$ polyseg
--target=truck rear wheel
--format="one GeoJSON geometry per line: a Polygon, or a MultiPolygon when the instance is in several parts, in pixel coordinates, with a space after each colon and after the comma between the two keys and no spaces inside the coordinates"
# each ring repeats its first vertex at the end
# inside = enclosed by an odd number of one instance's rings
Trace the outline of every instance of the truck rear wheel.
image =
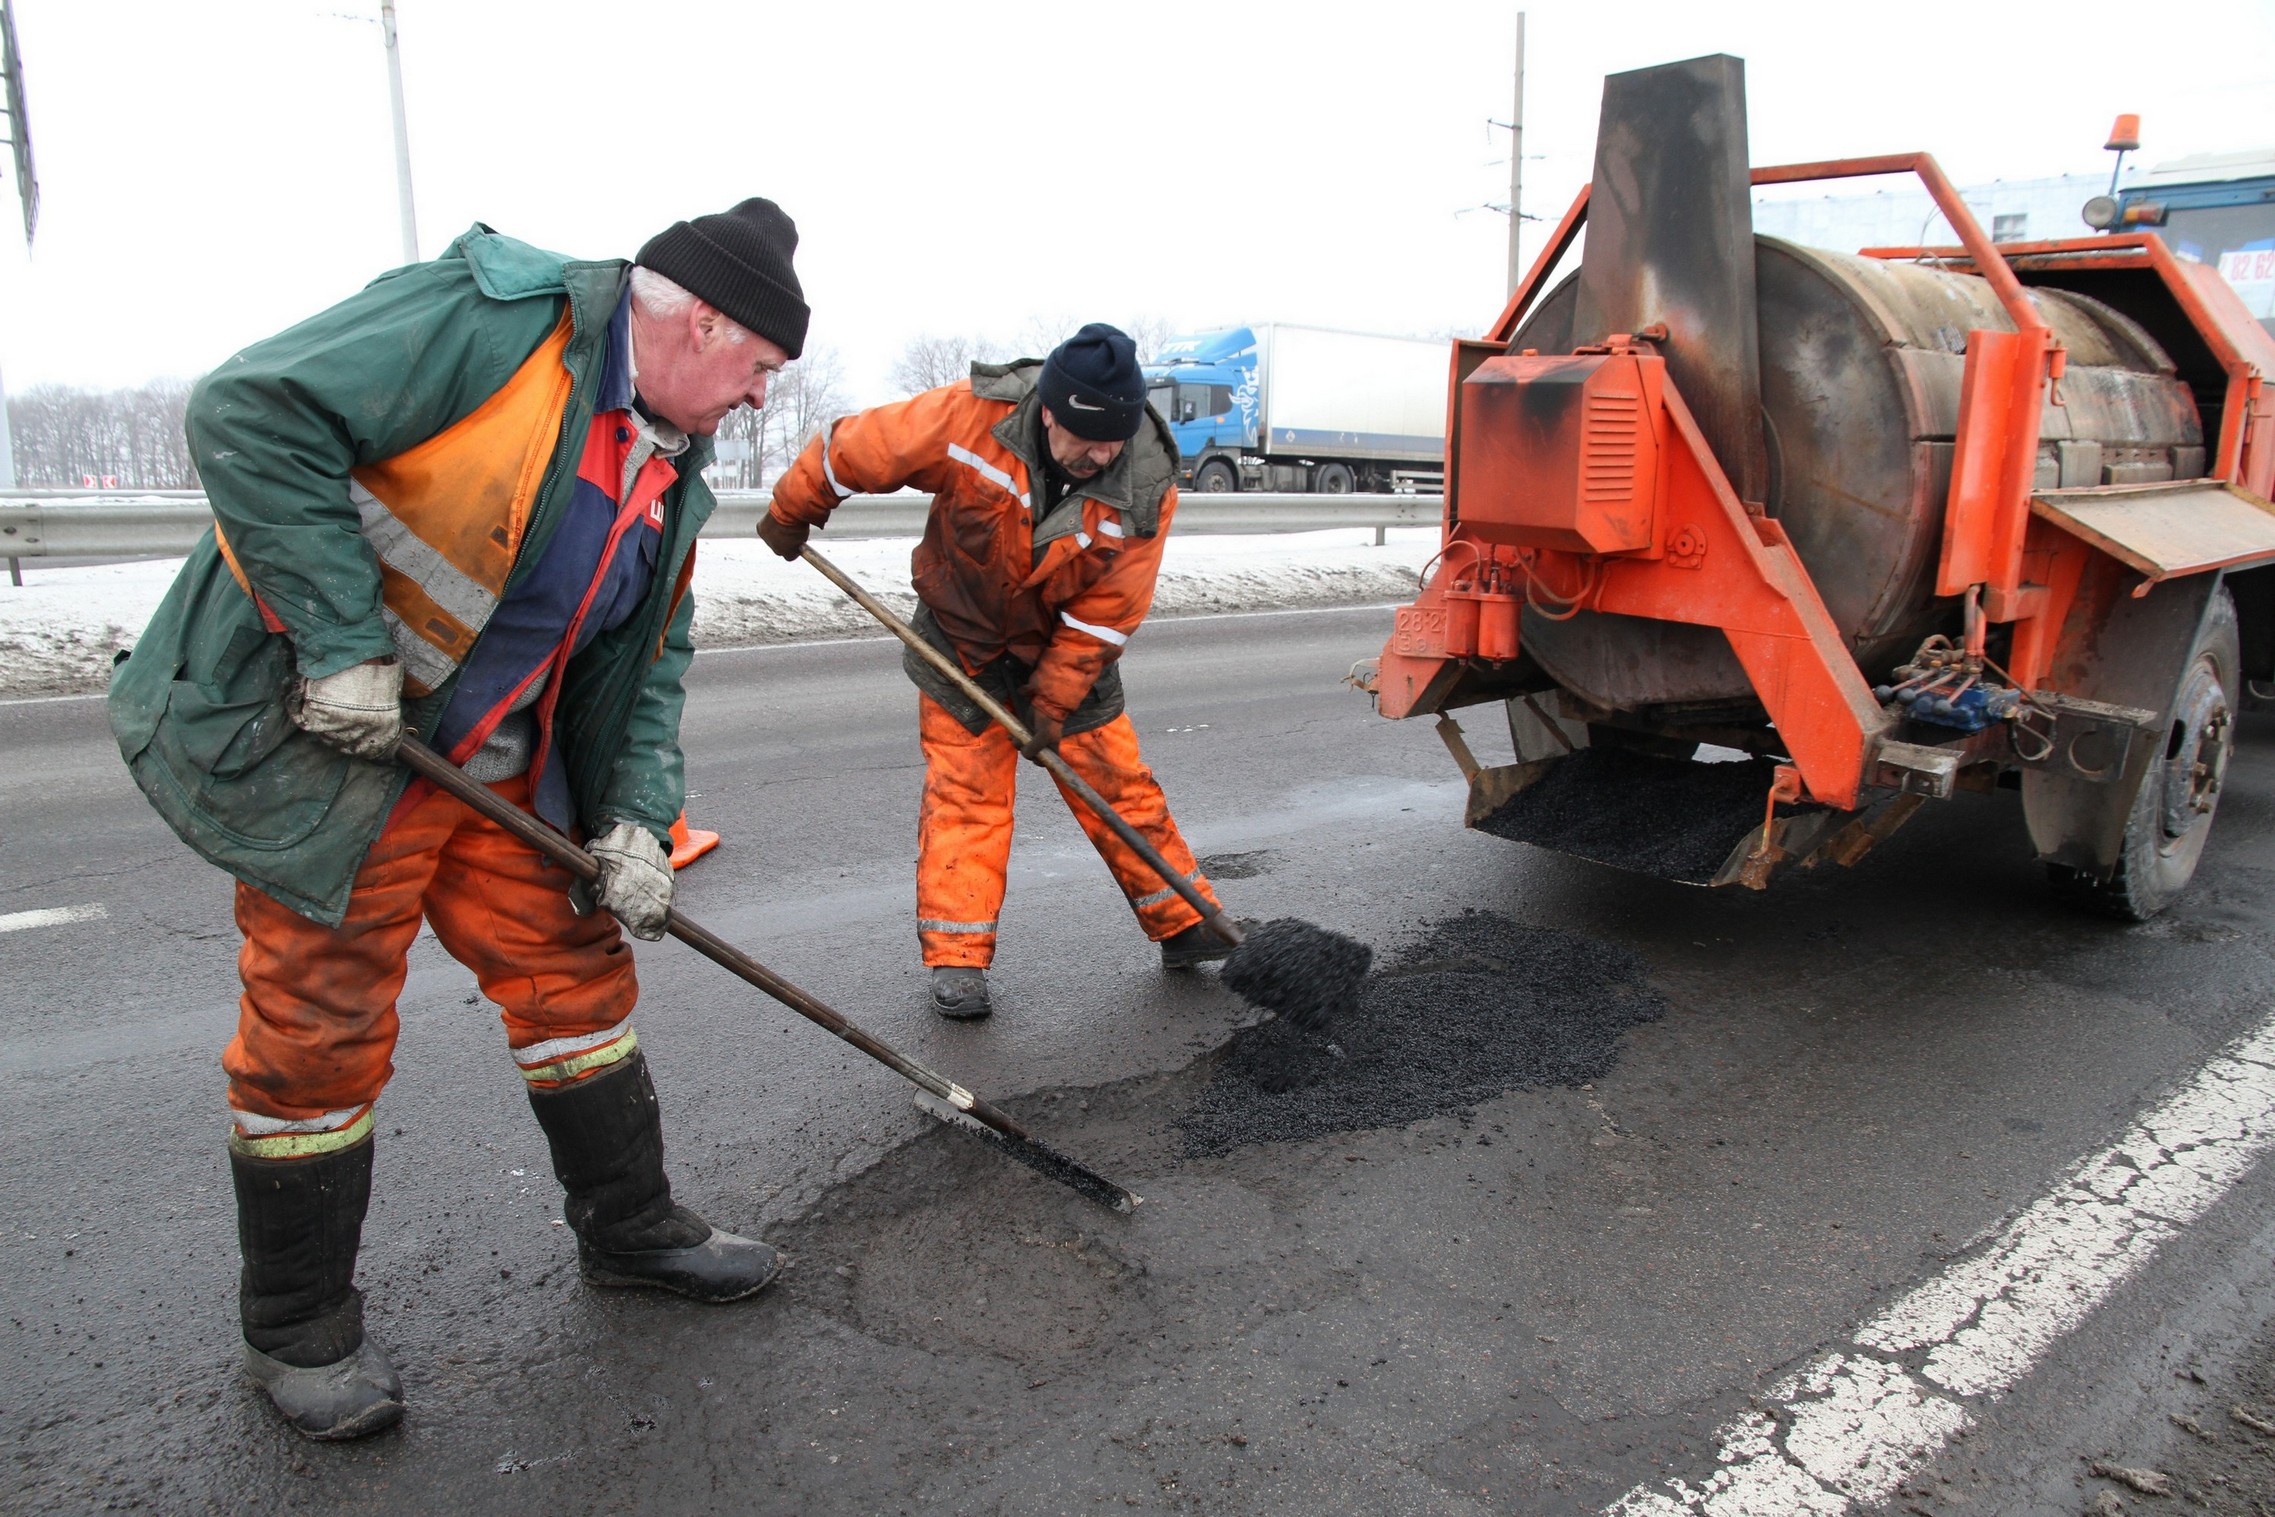
{"type": "Polygon", "coordinates": [[[1229,462],[1217,457],[1204,462],[1195,474],[1194,491],[1203,494],[1236,493],[1239,488],[1237,473],[1229,462]]]}
{"type": "Polygon", "coordinates": [[[1348,465],[1333,462],[1319,465],[1314,474],[1313,489],[1315,493],[1328,494],[1348,494],[1354,491],[1356,482],[1354,473],[1348,465]]]}
{"type": "Polygon", "coordinates": [[[2217,592],[2178,686],[2164,743],[2149,763],[2129,810],[2117,870],[2105,881],[2064,865],[2048,865],[2049,878],[2058,894],[2077,904],[2127,920],[2146,921],[2167,908],[2193,878],[2210,831],[2235,738],[2235,715],[2240,703],[2240,647],[2236,609],[2226,589],[2217,592]]]}

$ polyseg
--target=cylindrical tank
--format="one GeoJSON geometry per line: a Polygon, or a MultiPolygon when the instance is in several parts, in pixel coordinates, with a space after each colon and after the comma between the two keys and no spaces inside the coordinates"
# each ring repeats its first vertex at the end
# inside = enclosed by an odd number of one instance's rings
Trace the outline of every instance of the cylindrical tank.
{"type": "MultiPolygon", "coordinates": [[[[1957,605],[1933,595],[1969,329],[2014,330],[1985,280],[1924,265],[1886,262],[1755,238],[1763,421],[1770,467],[1767,511],[1786,531],[1868,679],[1879,680],[1933,631],[1957,631],[1957,605]]],[[[2136,323],[2095,299],[2054,289],[2036,289],[2031,298],[2068,355],[2065,377],[2042,411],[2038,487],[2140,482],[2202,474],[2203,433],[2192,398],[2164,351],[2136,323]]],[[[1719,629],[1591,613],[1553,621],[1527,611],[1522,628],[1524,649],[1561,685],[1601,707],[1632,711],[1654,706],[1678,721],[1685,706],[1722,717],[1752,698],[1752,689],[1719,629]]],[[[1540,304],[1511,345],[1550,353],[1570,351],[1577,282],[1568,278],[1540,304]]]]}

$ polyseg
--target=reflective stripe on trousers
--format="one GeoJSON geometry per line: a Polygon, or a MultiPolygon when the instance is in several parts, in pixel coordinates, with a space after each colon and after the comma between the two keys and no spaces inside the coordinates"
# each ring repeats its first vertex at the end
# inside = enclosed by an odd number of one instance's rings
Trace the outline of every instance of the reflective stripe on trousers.
{"type": "MultiPolygon", "coordinates": [[[[514,1059],[532,1085],[551,1085],[588,1077],[629,1054],[637,1044],[628,1020],[638,993],[631,954],[613,918],[601,911],[579,918],[569,903],[566,875],[527,846],[441,792],[431,792],[396,812],[359,869],[346,917],[337,929],[315,924],[247,885],[236,886],[236,917],[242,933],[240,1021],[223,1058],[234,1125],[232,1146],[255,1157],[304,1157],[350,1145],[372,1126],[371,1109],[391,1074],[406,953],[425,920],[451,955],[473,970],[486,996],[500,1007],[514,1059]]],[[[526,775],[489,787],[518,806],[528,803],[526,775]]]]}
{"type": "MultiPolygon", "coordinates": [[[[988,967],[993,957],[1012,841],[1015,788],[1021,759],[1007,734],[994,725],[975,737],[929,696],[920,696],[920,736],[926,760],[918,862],[918,926],[925,964],[988,967]]],[[[1061,742],[1060,754],[1186,876],[1195,880],[1205,899],[1216,900],[1169,813],[1165,796],[1142,760],[1134,725],[1125,716],[1061,742]]],[[[1198,913],[1173,891],[1076,797],[1064,797],[1124,893],[1148,938],[1159,941],[1201,920],[1198,913]]]]}

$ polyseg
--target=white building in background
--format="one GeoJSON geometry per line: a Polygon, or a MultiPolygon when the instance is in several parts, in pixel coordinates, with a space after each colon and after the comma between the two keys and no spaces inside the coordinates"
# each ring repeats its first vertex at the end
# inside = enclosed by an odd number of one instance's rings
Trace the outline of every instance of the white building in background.
{"type": "MultiPolygon", "coordinates": [[[[1878,181],[1884,188],[1858,189],[1859,181],[1773,187],[1755,194],[1754,230],[1812,247],[1851,252],[1867,247],[1954,243],[1957,237],[1920,182],[1890,176],[1878,181]]],[[[2048,178],[2007,180],[1960,187],[1960,196],[1995,242],[2089,237],[2097,234],[2080,217],[2085,201],[2108,190],[2107,176],[2068,175],[2048,178]]]]}

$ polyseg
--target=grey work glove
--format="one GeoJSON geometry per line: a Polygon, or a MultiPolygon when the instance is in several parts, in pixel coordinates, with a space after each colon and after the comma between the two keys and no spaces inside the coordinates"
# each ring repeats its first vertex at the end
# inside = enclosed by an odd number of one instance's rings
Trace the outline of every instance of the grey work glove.
{"type": "Polygon", "coordinates": [[[667,849],[646,827],[630,822],[617,822],[587,847],[600,867],[600,877],[593,889],[594,897],[635,937],[648,942],[662,939],[674,889],[674,875],[667,849]]]}
{"type": "Polygon", "coordinates": [[[392,757],[403,732],[401,700],[403,678],[401,665],[394,657],[367,661],[316,679],[296,678],[286,700],[287,713],[296,725],[328,745],[359,758],[382,762],[392,757]]]}

